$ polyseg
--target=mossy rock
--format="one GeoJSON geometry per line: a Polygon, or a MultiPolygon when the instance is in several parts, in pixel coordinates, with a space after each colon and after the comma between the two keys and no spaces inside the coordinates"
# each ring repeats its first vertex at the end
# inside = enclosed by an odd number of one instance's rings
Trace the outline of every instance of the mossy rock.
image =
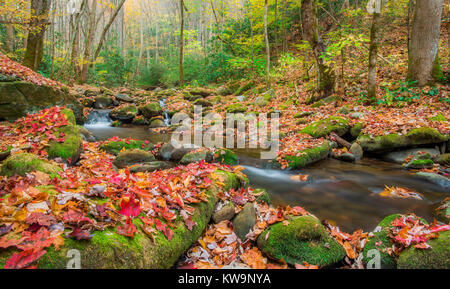
{"type": "Polygon", "coordinates": [[[393,134],[371,137],[368,135],[362,135],[358,137],[359,142],[365,151],[370,152],[378,152],[389,151],[398,148],[412,147],[412,146],[428,144],[434,144],[446,142],[448,140],[448,136],[443,135],[433,128],[425,127],[413,129],[406,135],[393,134]]]}
{"type": "Polygon", "coordinates": [[[105,109],[109,107],[113,104],[113,101],[111,97],[107,96],[102,96],[102,95],[94,98],[94,107],[97,109],[105,109]]]}
{"type": "Polygon", "coordinates": [[[328,141],[324,141],[324,143],[318,146],[300,151],[296,152],[295,155],[289,155],[285,157],[288,162],[289,167],[295,169],[300,169],[308,165],[319,161],[327,158],[331,150],[331,147],[328,141]]]}
{"type": "Polygon", "coordinates": [[[109,116],[114,120],[118,120],[122,122],[130,122],[137,116],[138,112],[136,105],[132,104],[128,104],[116,108],[110,112],[109,116]]]}
{"type": "Polygon", "coordinates": [[[211,162],[213,158],[212,153],[204,150],[204,151],[195,152],[191,152],[184,155],[180,161],[181,164],[186,165],[192,163],[199,162],[203,160],[207,162],[211,162]]]}
{"type": "Polygon", "coordinates": [[[253,88],[256,84],[254,81],[249,81],[245,83],[235,91],[234,95],[240,95],[244,93],[253,88]]]}
{"type": "Polygon", "coordinates": [[[45,160],[41,159],[37,156],[33,154],[27,153],[19,153],[11,156],[5,160],[2,164],[0,168],[0,175],[10,177],[14,175],[18,175],[23,176],[34,171],[38,171],[43,172],[53,177],[59,176],[58,173],[63,171],[60,167],[45,160]]]}
{"type": "Polygon", "coordinates": [[[145,163],[152,162],[156,160],[155,156],[151,153],[150,152],[138,149],[129,149],[131,150],[126,150],[120,153],[113,162],[113,164],[119,168],[123,168],[134,165],[139,164],[145,163]]]}
{"type": "Polygon", "coordinates": [[[213,105],[212,103],[204,99],[198,99],[193,102],[193,105],[196,105],[204,107],[212,107],[213,105]]]}
{"type": "MultiPolygon", "coordinates": [[[[329,97],[322,99],[312,104],[311,107],[316,108],[338,101],[339,101],[342,99],[338,96],[329,96],[329,97]]],[[[308,104],[313,100],[311,99],[312,100],[307,100],[306,104],[307,103],[308,104]]]]}
{"type": "Polygon", "coordinates": [[[344,135],[349,129],[348,120],[344,118],[340,117],[333,116],[315,122],[300,131],[303,133],[306,133],[316,138],[325,137],[333,132],[340,136],[344,135]]]}
{"type": "Polygon", "coordinates": [[[416,169],[431,168],[434,166],[434,162],[430,159],[414,159],[408,163],[403,165],[404,168],[409,169],[416,169]]]}
{"type": "Polygon", "coordinates": [[[435,162],[442,165],[450,166],[450,153],[445,153],[447,154],[438,155],[440,156],[435,157],[434,162],[435,162]]]}
{"type": "MultiPolygon", "coordinates": [[[[209,202],[203,202],[192,205],[194,208],[193,220],[197,223],[190,232],[179,215],[174,223],[175,226],[173,238],[169,241],[159,230],[155,235],[154,241],[144,234],[140,227],[141,223],[137,218],[132,222],[136,225],[138,230],[133,239],[117,234],[114,228],[108,228],[103,231],[97,231],[93,233],[93,238],[88,241],[86,240],[78,241],[66,238],[64,244],[59,251],[55,251],[53,247],[47,249],[47,253],[40,259],[38,268],[45,269],[61,269],[66,268],[68,261],[72,258],[68,254],[69,250],[76,249],[81,253],[81,268],[86,269],[167,269],[172,267],[182,254],[184,254],[201,235],[208,224],[215,206],[218,200],[217,195],[218,187],[214,185],[210,189],[205,192],[209,202]]],[[[12,251],[2,251],[0,254],[0,267],[3,268],[7,260],[11,257],[12,251]]],[[[232,187],[225,186],[223,190],[228,190],[232,187]]],[[[235,174],[230,174],[232,178],[236,178],[235,174]]],[[[224,183],[230,183],[227,178],[224,183]]]]}
{"type": "Polygon", "coordinates": [[[232,165],[237,165],[239,161],[238,158],[234,152],[229,149],[223,148],[221,149],[220,149],[215,153],[214,158],[215,161],[223,164],[232,165]]]}
{"type": "Polygon", "coordinates": [[[292,265],[299,264],[303,265],[305,261],[309,264],[316,265],[323,267],[331,266],[343,260],[346,255],[344,248],[333,239],[329,235],[324,226],[315,218],[311,216],[301,216],[288,219],[289,224],[285,226],[282,222],[269,226],[257,239],[258,248],[265,254],[271,258],[277,260],[283,260],[292,265]]]}
{"type": "Polygon", "coordinates": [[[271,199],[269,193],[264,189],[255,189],[253,193],[255,196],[256,194],[256,201],[259,203],[267,203],[269,206],[271,203],[271,199]]]}
{"type": "Polygon", "coordinates": [[[29,114],[37,113],[40,110],[56,106],[66,106],[71,108],[75,113],[78,121],[81,123],[84,118],[83,115],[83,107],[74,96],[64,91],[64,90],[45,85],[39,86],[32,83],[21,81],[15,81],[13,82],[0,82],[0,103],[2,104],[0,107],[0,120],[6,120],[12,122],[29,114]]]}
{"type": "Polygon", "coordinates": [[[373,249],[379,250],[380,255],[381,269],[395,269],[397,265],[396,264],[395,258],[391,256],[387,253],[382,251],[392,246],[389,236],[388,236],[390,228],[392,228],[391,222],[398,218],[402,216],[398,214],[393,214],[383,219],[377,226],[381,228],[381,231],[375,232],[373,237],[370,237],[363,250],[363,263],[366,264],[370,261],[373,256],[369,256],[368,252],[373,249]],[[375,244],[379,244],[378,246],[375,244]]]}
{"type": "Polygon", "coordinates": [[[157,102],[151,102],[153,103],[148,103],[141,106],[139,108],[140,113],[145,117],[149,119],[153,117],[162,115],[163,113],[163,111],[160,104],[157,102]]]}
{"type": "Polygon", "coordinates": [[[225,187],[231,189],[231,188],[236,189],[237,189],[243,186],[245,181],[244,181],[234,174],[226,171],[221,170],[217,170],[215,173],[215,174],[225,185],[225,187]]]}
{"type": "Polygon", "coordinates": [[[300,112],[294,115],[294,118],[303,118],[307,117],[311,115],[314,115],[315,113],[311,111],[302,111],[304,112],[300,112]]]}
{"type": "Polygon", "coordinates": [[[76,124],[74,113],[69,109],[65,109],[61,112],[68,118],[69,125],[60,127],[57,131],[57,135],[63,133],[65,140],[61,143],[54,140],[50,141],[48,146],[46,150],[48,154],[49,158],[60,158],[72,165],[74,165],[78,160],[83,150],[83,140],[81,135],[80,130],[76,124]]]}
{"type": "Polygon", "coordinates": [[[432,247],[428,249],[419,249],[412,247],[410,247],[402,252],[399,257],[397,263],[397,267],[400,269],[450,269],[450,231],[439,232],[439,238],[426,241],[428,242],[426,243],[432,247]]]}
{"type": "Polygon", "coordinates": [[[227,113],[245,113],[247,110],[247,108],[243,105],[240,103],[236,103],[231,105],[230,105],[225,108],[227,113]]]}
{"type": "Polygon", "coordinates": [[[360,122],[359,122],[354,125],[354,126],[350,128],[350,133],[352,137],[357,138],[361,133],[364,127],[364,124],[360,122]]]}
{"type": "Polygon", "coordinates": [[[106,152],[114,155],[118,155],[122,150],[139,149],[147,151],[151,151],[153,149],[154,145],[149,143],[148,144],[144,141],[138,140],[123,140],[119,141],[110,141],[105,143],[98,147],[102,150],[106,152]]]}
{"type": "Polygon", "coordinates": [[[205,97],[209,96],[213,94],[213,91],[209,89],[200,87],[196,87],[198,88],[192,88],[188,90],[189,93],[194,96],[200,96],[205,97]]]}

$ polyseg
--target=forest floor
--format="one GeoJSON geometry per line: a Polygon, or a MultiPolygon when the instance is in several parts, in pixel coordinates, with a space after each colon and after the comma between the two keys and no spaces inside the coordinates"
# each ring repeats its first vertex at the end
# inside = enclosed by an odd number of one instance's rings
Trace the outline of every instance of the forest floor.
{"type": "MultiPolygon", "coordinates": [[[[413,215],[396,215],[381,231],[344,233],[326,221],[320,222],[303,207],[272,207],[265,192],[252,188],[239,165],[229,164],[219,151],[213,150],[213,158],[223,162],[209,163],[204,160],[150,172],[132,170],[136,164],[117,168],[120,155],[131,149],[140,149],[139,157],[151,163],[162,154],[163,145],[142,141],[115,138],[102,142],[88,142],[81,140],[73,115],[62,108],[52,107],[24,117],[12,123],[0,123],[1,148],[0,211],[0,264],[6,268],[34,268],[57,267],[63,251],[72,246],[88,250],[93,243],[113,247],[128,257],[120,260],[113,259],[114,264],[83,260],[84,265],[96,268],[104,266],[114,267],[243,268],[363,268],[367,263],[362,254],[369,243],[383,253],[383,266],[392,261],[405,268],[418,254],[413,250],[428,250],[439,266],[448,267],[448,250],[442,253],[439,240],[448,240],[449,221],[427,223],[413,215]],[[210,224],[210,216],[217,217],[218,212],[226,213],[231,205],[229,216],[210,224]],[[151,247],[162,255],[147,260],[144,254],[151,247]],[[110,234],[115,242],[101,243],[101,231],[110,234]],[[283,239],[283,234],[295,239],[296,231],[303,235],[297,243],[283,239]],[[170,265],[163,262],[164,255],[179,254],[170,265]],[[243,237],[237,235],[237,226],[249,227],[243,237]],[[412,256],[402,257],[402,252],[412,252],[412,256]],[[153,243],[142,242],[142,235],[153,243]],[[183,244],[188,237],[193,241],[183,244]],[[133,260],[142,258],[144,263],[133,260]]],[[[333,132],[369,152],[374,139],[391,135],[407,137],[413,130],[426,128],[425,138],[437,138],[428,142],[419,137],[421,144],[448,144],[450,109],[448,84],[418,89],[402,83],[406,74],[407,54],[405,48],[396,46],[404,36],[404,31],[394,30],[385,32],[380,55],[388,55],[389,64],[380,60],[379,81],[386,89],[378,88],[379,104],[371,106],[362,106],[361,92],[365,91],[367,75],[366,68],[357,61],[349,64],[335,94],[316,103],[307,104],[311,91],[311,82],[302,80],[305,73],[296,65],[284,67],[281,76],[274,78],[271,90],[263,82],[251,80],[232,82],[218,88],[203,88],[200,98],[196,88],[150,92],[132,88],[110,90],[87,86],[75,86],[68,89],[75,94],[84,93],[77,98],[85,107],[84,112],[87,116],[101,97],[117,100],[117,93],[127,94],[139,108],[166,98],[166,111],[172,114],[182,112],[191,113],[192,106],[200,99],[210,110],[223,116],[230,112],[255,113],[280,112],[281,148],[276,159],[282,169],[295,168],[298,162],[308,151],[336,141],[333,132]]],[[[60,88],[65,85],[46,79],[3,56],[0,60],[0,72],[4,75],[12,75],[37,85],[49,85],[60,88]]],[[[416,170],[448,178],[448,160],[441,162],[431,160],[416,170]]],[[[388,197],[417,197],[416,193],[404,188],[387,188],[388,197]]],[[[445,72],[449,67],[448,35],[444,33],[441,57],[445,72]]],[[[349,147],[335,145],[326,155],[332,154],[336,158],[349,152],[349,147]]],[[[106,105],[116,111],[130,107],[130,101],[119,102],[118,106],[106,105]]],[[[405,163],[423,160],[409,155],[405,163]]],[[[440,209],[446,211],[449,203],[447,198],[440,209]]],[[[159,127],[154,131],[167,131],[168,127],[159,127]]],[[[363,53],[355,58],[365,59],[363,53]]]]}

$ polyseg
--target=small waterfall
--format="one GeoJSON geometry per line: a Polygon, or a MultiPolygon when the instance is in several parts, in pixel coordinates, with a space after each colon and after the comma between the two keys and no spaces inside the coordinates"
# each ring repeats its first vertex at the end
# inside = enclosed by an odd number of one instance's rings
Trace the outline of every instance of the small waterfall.
{"type": "Polygon", "coordinates": [[[163,110],[164,116],[164,121],[167,126],[169,126],[171,122],[170,123],[170,118],[165,108],[166,106],[165,101],[166,103],[166,99],[161,99],[159,102],[160,105],[163,110]]]}
{"type": "Polygon", "coordinates": [[[94,110],[89,114],[88,119],[85,125],[87,127],[95,128],[100,127],[109,127],[112,122],[111,117],[110,119],[109,114],[111,110],[107,109],[100,109],[98,110],[94,110]]]}

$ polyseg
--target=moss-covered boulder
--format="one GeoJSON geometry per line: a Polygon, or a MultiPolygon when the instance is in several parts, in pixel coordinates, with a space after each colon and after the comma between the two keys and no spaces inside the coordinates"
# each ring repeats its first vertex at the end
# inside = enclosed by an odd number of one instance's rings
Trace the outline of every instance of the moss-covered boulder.
{"type": "Polygon", "coordinates": [[[0,120],[6,120],[11,122],[21,117],[38,112],[40,110],[56,106],[66,106],[71,108],[75,112],[76,118],[80,124],[83,120],[83,107],[74,96],[63,90],[48,86],[39,86],[32,83],[20,81],[13,82],[0,82],[0,120]]]}
{"type": "MultiPolygon", "coordinates": [[[[315,102],[312,105],[311,103],[311,107],[315,108],[319,107],[335,102],[339,101],[342,99],[338,96],[334,95],[335,96],[330,96],[328,97],[315,102]]],[[[311,98],[311,100],[307,100],[307,104],[312,100],[311,98]]]]}
{"type": "Polygon", "coordinates": [[[392,246],[389,236],[389,231],[392,227],[391,222],[402,216],[397,214],[393,214],[383,219],[377,226],[376,231],[373,235],[373,237],[369,237],[368,241],[365,245],[363,252],[363,263],[367,265],[367,263],[374,257],[368,251],[375,249],[379,251],[381,264],[381,269],[396,269],[396,263],[395,258],[384,251],[392,246]]]}
{"type": "Polygon", "coordinates": [[[103,95],[101,95],[94,98],[94,107],[97,109],[105,109],[109,107],[113,104],[113,101],[111,97],[103,95]]]}
{"type": "Polygon", "coordinates": [[[63,109],[62,112],[68,120],[68,125],[59,127],[56,133],[64,135],[64,142],[59,142],[55,140],[51,140],[48,145],[46,149],[49,158],[60,158],[72,165],[76,164],[79,159],[81,154],[83,150],[83,140],[79,128],[76,124],[74,113],[69,109],[63,109]]]}
{"type": "MultiPolygon", "coordinates": [[[[170,241],[158,230],[154,235],[154,241],[142,231],[140,221],[133,221],[138,229],[133,239],[117,234],[115,228],[108,228],[103,231],[95,231],[91,240],[77,241],[73,239],[66,238],[63,246],[56,252],[53,247],[47,249],[47,254],[40,258],[38,268],[59,269],[64,269],[71,258],[68,250],[75,249],[80,252],[82,270],[83,269],[167,269],[172,267],[175,263],[191,246],[199,238],[209,222],[214,208],[218,200],[217,193],[219,189],[227,190],[232,187],[225,186],[224,188],[214,185],[204,193],[209,201],[191,205],[194,207],[193,220],[197,223],[190,231],[186,226],[182,218],[178,216],[174,223],[174,234],[170,241]]],[[[13,252],[7,251],[0,251],[0,268],[2,268],[13,252]]],[[[234,173],[224,175],[226,184],[237,182],[237,177],[234,173]]]]}
{"type": "Polygon", "coordinates": [[[350,127],[349,128],[348,120],[344,118],[332,116],[315,122],[300,131],[303,133],[306,133],[316,138],[325,137],[333,132],[340,136],[344,135],[348,131],[350,127]]]}
{"type": "Polygon", "coordinates": [[[35,171],[43,172],[53,177],[58,177],[58,172],[62,172],[62,169],[58,165],[51,163],[46,160],[40,159],[37,155],[26,153],[21,153],[12,155],[3,162],[0,168],[0,175],[11,177],[11,176],[16,175],[24,176],[28,173],[35,171]]]}
{"type": "Polygon", "coordinates": [[[187,90],[191,95],[196,96],[206,97],[211,95],[213,94],[213,90],[205,88],[199,87],[195,88],[191,88],[187,90]]]}
{"type": "Polygon", "coordinates": [[[324,141],[322,144],[312,148],[296,152],[294,155],[289,155],[285,157],[288,163],[289,167],[295,169],[299,169],[311,164],[327,158],[331,151],[331,147],[329,141],[324,141]]]}
{"type": "Polygon", "coordinates": [[[391,134],[379,136],[372,137],[368,135],[360,135],[358,138],[359,141],[364,150],[368,152],[378,152],[389,151],[398,148],[405,148],[414,146],[418,145],[443,143],[448,140],[448,136],[443,135],[433,128],[423,127],[421,128],[413,129],[408,133],[404,135],[396,134],[391,134]]]}
{"type": "Polygon", "coordinates": [[[198,99],[193,102],[194,107],[196,105],[204,107],[212,107],[213,105],[210,101],[203,99],[198,99]]]}
{"type": "Polygon", "coordinates": [[[449,166],[450,166],[450,153],[446,153],[446,154],[439,155],[434,158],[434,162],[442,165],[449,166]]]}
{"type": "Polygon", "coordinates": [[[225,109],[227,113],[243,113],[247,111],[247,109],[243,104],[239,103],[234,103],[236,104],[232,104],[226,107],[225,109]]]}
{"type": "Polygon", "coordinates": [[[259,203],[266,203],[270,205],[271,203],[271,199],[269,193],[264,189],[255,189],[253,192],[256,198],[256,201],[259,203]]]}
{"type": "Polygon", "coordinates": [[[149,120],[149,128],[155,128],[166,127],[167,125],[164,120],[163,117],[153,117],[153,118],[149,120]]]}
{"type": "Polygon", "coordinates": [[[180,161],[181,164],[186,165],[192,163],[199,162],[203,160],[207,162],[211,162],[213,158],[212,153],[208,151],[204,150],[203,151],[193,152],[188,153],[184,155],[180,161]]]}
{"type": "Polygon", "coordinates": [[[439,238],[426,241],[428,242],[426,243],[432,247],[428,249],[419,249],[412,247],[410,247],[402,252],[399,257],[397,263],[397,268],[402,269],[450,269],[450,231],[439,232],[439,238]]]}
{"type": "Polygon", "coordinates": [[[148,142],[139,140],[118,140],[116,141],[109,141],[99,146],[100,149],[106,152],[114,155],[118,155],[121,151],[126,150],[135,149],[139,149],[147,151],[151,151],[153,149],[154,145],[148,142]]]}
{"type": "Polygon", "coordinates": [[[224,148],[220,148],[214,155],[214,161],[220,163],[230,165],[237,165],[239,161],[238,158],[234,152],[229,149],[224,148]]]}
{"type": "Polygon", "coordinates": [[[151,162],[156,160],[154,155],[151,153],[147,151],[136,149],[132,149],[130,150],[126,150],[120,153],[113,162],[114,165],[119,168],[123,168],[134,165],[139,164],[151,162]]]}
{"type": "Polygon", "coordinates": [[[111,119],[116,120],[118,120],[122,122],[130,122],[135,118],[138,113],[138,110],[135,104],[128,104],[127,105],[123,105],[116,108],[111,111],[109,115],[111,119]]]}
{"type": "Polygon", "coordinates": [[[269,226],[257,239],[258,248],[269,257],[276,260],[283,260],[291,265],[308,263],[309,264],[318,265],[322,267],[333,265],[343,260],[346,255],[344,248],[333,239],[329,235],[324,226],[315,218],[311,216],[302,216],[298,217],[294,217],[288,220],[289,224],[285,226],[282,222],[269,226]]]}
{"type": "Polygon", "coordinates": [[[139,108],[140,113],[145,117],[145,118],[150,119],[153,117],[162,115],[163,113],[163,111],[160,104],[157,102],[153,102],[142,105],[139,108]]]}
{"type": "Polygon", "coordinates": [[[357,138],[361,133],[364,127],[364,124],[360,122],[358,122],[350,128],[350,133],[352,137],[357,138]]]}

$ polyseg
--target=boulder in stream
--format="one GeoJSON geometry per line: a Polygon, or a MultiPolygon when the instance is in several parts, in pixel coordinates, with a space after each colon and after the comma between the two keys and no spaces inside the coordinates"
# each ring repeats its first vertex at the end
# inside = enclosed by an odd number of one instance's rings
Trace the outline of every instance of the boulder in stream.
{"type": "Polygon", "coordinates": [[[370,135],[360,135],[358,139],[362,147],[365,152],[382,152],[391,151],[395,149],[413,147],[413,146],[431,144],[437,144],[446,142],[448,140],[448,136],[446,136],[437,131],[436,129],[427,127],[412,129],[409,133],[405,134],[391,134],[371,137],[370,135]]]}
{"type": "Polygon", "coordinates": [[[112,120],[118,120],[121,122],[126,122],[124,123],[131,122],[135,118],[138,113],[138,110],[135,104],[126,104],[118,107],[112,110],[109,115],[112,120]]]}
{"type": "Polygon", "coordinates": [[[431,239],[426,242],[432,248],[426,249],[418,249],[412,246],[401,252],[397,262],[397,269],[450,269],[450,231],[439,232],[439,237],[436,239],[431,239]]]}
{"type": "Polygon", "coordinates": [[[105,109],[109,107],[113,104],[111,97],[100,95],[102,96],[99,96],[95,97],[94,102],[94,107],[97,109],[105,109]]]}
{"type": "Polygon", "coordinates": [[[424,152],[430,154],[430,157],[433,158],[439,155],[439,151],[437,149],[431,148],[411,148],[413,149],[409,149],[396,151],[389,152],[383,155],[382,158],[385,161],[399,164],[403,164],[404,163],[406,158],[412,155],[417,156],[420,152],[424,152]]]}
{"type": "Polygon", "coordinates": [[[286,156],[286,159],[290,168],[296,169],[300,169],[308,165],[319,161],[327,158],[331,150],[330,143],[325,140],[322,144],[312,148],[296,152],[294,155],[290,155],[286,156]]]}
{"type": "Polygon", "coordinates": [[[450,179],[444,176],[438,174],[425,172],[418,172],[414,174],[415,177],[423,179],[428,180],[428,181],[438,185],[445,189],[450,191],[450,179]]]}
{"type": "Polygon", "coordinates": [[[257,239],[258,248],[265,254],[271,258],[277,260],[283,260],[291,265],[309,263],[307,264],[316,265],[323,267],[330,266],[339,262],[344,259],[346,253],[343,247],[329,235],[325,227],[321,224],[319,220],[311,216],[300,216],[287,219],[288,225],[282,222],[269,226],[257,239]]]}
{"type": "Polygon", "coordinates": [[[148,119],[150,119],[153,117],[157,116],[161,116],[163,113],[163,111],[159,102],[149,102],[151,103],[147,103],[139,107],[139,110],[142,115],[148,119]]]}
{"type": "Polygon", "coordinates": [[[211,162],[213,158],[212,153],[206,150],[202,150],[202,151],[195,152],[191,152],[184,155],[180,161],[181,164],[186,165],[192,163],[199,162],[203,160],[207,162],[211,162]]]}
{"type": "Polygon", "coordinates": [[[114,165],[119,168],[123,168],[134,165],[139,164],[155,161],[155,158],[153,154],[147,151],[137,149],[134,149],[130,150],[126,150],[120,153],[113,162],[114,165]]]}

